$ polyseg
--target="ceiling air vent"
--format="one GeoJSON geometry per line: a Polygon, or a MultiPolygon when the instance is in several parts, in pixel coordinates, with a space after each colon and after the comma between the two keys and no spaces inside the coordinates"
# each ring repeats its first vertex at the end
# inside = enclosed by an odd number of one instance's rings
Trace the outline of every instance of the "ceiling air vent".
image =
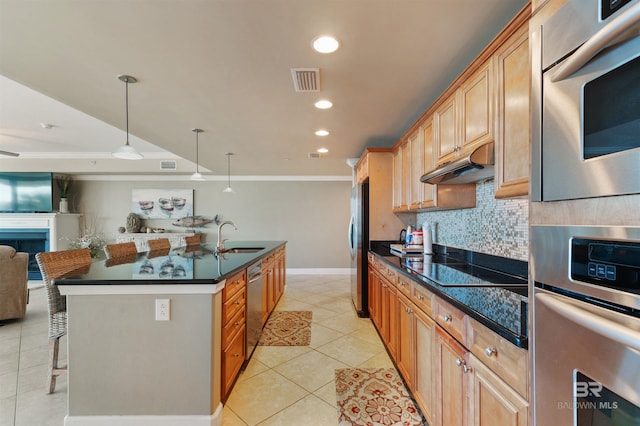
{"type": "Polygon", "coordinates": [[[294,86],[296,92],[318,92],[320,89],[320,77],[318,68],[292,68],[291,70],[294,86]]]}
{"type": "Polygon", "coordinates": [[[160,169],[163,170],[176,170],[177,168],[177,162],[174,160],[164,160],[160,162],[160,169]]]}
{"type": "Polygon", "coordinates": [[[315,159],[317,159],[322,158],[322,154],[317,152],[309,152],[308,154],[308,158],[315,159]]]}

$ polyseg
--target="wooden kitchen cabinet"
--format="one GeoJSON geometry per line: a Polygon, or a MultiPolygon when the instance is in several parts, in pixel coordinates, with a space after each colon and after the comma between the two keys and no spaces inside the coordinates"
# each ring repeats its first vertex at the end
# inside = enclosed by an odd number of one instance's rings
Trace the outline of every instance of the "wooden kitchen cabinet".
{"type": "Polygon", "coordinates": [[[457,125],[458,121],[457,102],[457,94],[454,92],[439,106],[434,115],[434,119],[436,124],[435,143],[437,158],[436,164],[440,164],[451,161],[455,159],[458,146],[458,134],[457,125]]]}
{"type": "Polygon", "coordinates": [[[392,203],[393,211],[400,211],[402,208],[403,195],[402,176],[402,152],[400,147],[397,147],[393,152],[393,201],[392,203]]]}
{"type": "Polygon", "coordinates": [[[499,49],[495,54],[497,70],[497,121],[495,155],[496,159],[495,176],[495,198],[505,198],[528,195],[530,167],[530,77],[531,73],[529,59],[528,26],[525,22],[499,49]]]}
{"type": "Polygon", "coordinates": [[[436,129],[437,165],[452,161],[464,156],[481,144],[493,141],[494,137],[494,108],[493,104],[494,92],[493,62],[487,59],[475,73],[463,81],[458,89],[447,98],[436,110],[435,117],[437,125],[436,129]]]}
{"type": "Polygon", "coordinates": [[[408,140],[404,140],[393,152],[393,211],[405,211],[409,210],[411,193],[411,146],[408,140]]]}
{"type": "Polygon", "coordinates": [[[469,392],[469,401],[470,407],[468,411],[470,417],[468,421],[468,425],[479,426],[524,426],[528,425],[529,411],[529,403],[524,399],[478,359],[473,354],[469,356],[467,380],[467,388],[469,392]]]}
{"type": "Polygon", "coordinates": [[[274,308],[276,303],[275,294],[275,289],[274,256],[270,255],[263,259],[262,264],[262,318],[263,327],[274,308]]]}
{"type": "Polygon", "coordinates": [[[399,331],[399,335],[398,348],[395,360],[397,368],[405,380],[410,389],[413,389],[414,373],[414,364],[416,355],[414,347],[415,343],[414,328],[414,310],[410,301],[401,294],[398,299],[399,313],[398,325],[399,331]]]}
{"type": "Polygon", "coordinates": [[[435,343],[436,323],[427,315],[418,309],[413,309],[412,333],[413,337],[414,369],[412,388],[414,396],[424,415],[427,420],[428,424],[434,424],[435,418],[434,410],[435,406],[434,360],[436,354],[435,343]]]}
{"type": "Polygon", "coordinates": [[[410,147],[410,157],[408,160],[410,163],[410,168],[407,179],[409,180],[410,188],[410,201],[409,210],[416,210],[421,208],[424,200],[425,184],[421,183],[420,180],[425,171],[424,164],[424,153],[425,145],[423,141],[423,132],[421,128],[419,128],[409,137],[408,144],[410,147]]]}
{"type": "Polygon", "coordinates": [[[379,313],[380,309],[381,277],[375,266],[370,264],[368,276],[368,301],[369,313],[370,319],[379,330],[381,326],[379,313]]]}
{"type": "Polygon", "coordinates": [[[223,290],[222,305],[222,368],[221,393],[223,402],[226,399],[236,379],[245,358],[246,314],[246,269],[228,278],[223,290]]]}
{"type": "Polygon", "coordinates": [[[399,309],[398,294],[395,285],[384,277],[381,281],[380,304],[380,332],[387,348],[393,359],[395,359],[397,355],[399,331],[398,323],[399,319],[399,309]]]}
{"type": "Polygon", "coordinates": [[[369,298],[371,317],[404,380],[430,425],[448,426],[463,425],[524,426],[528,425],[529,405],[529,352],[514,345],[440,297],[431,292],[428,288],[370,254],[369,259],[369,298]],[[397,330],[397,340],[393,340],[390,331],[397,330]],[[394,292],[389,289],[395,290],[396,306],[392,301],[394,292]]]}
{"type": "Polygon", "coordinates": [[[494,141],[494,115],[495,111],[494,102],[494,61],[490,59],[485,61],[475,73],[462,84],[459,90],[461,112],[460,117],[460,136],[458,157],[463,157],[482,144],[494,141]]]}
{"type": "MultiPolygon", "coordinates": [[[[418,183],[421,176],[425,173],[434,169],[435,165],[435,158],[436,152],[434,147],[435,141],[433,119],[432,115],[423,123],[421,128],[422,134],[422,172],[418,179],[418,183]]],[[[435,206],[435,195],[436,185],[421,183],[422,194],[420,208],[429,208],[435,206]]],[[[474,199],[474,206],[475,204],[475,197],[474,199]]]]}
{"type": "Polygon", "coordinates": [[[435,365],[434,369],[436,382],[435,426],[465,426],[469,408],[466,377],[468,353],[467,349],[442,328],[436,324],[435,365]]]}

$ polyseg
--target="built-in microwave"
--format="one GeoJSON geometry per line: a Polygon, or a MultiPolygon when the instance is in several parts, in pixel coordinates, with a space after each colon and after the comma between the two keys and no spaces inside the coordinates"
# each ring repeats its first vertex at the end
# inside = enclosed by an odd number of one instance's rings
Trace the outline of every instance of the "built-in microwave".
{"type": "Polygon", "coordinates": [[[640,193],[640,0],[570,0],[538,28],[534,28],[531,37],[532,67],[532,166],[531,197],[533,201],[553,201],[640,193]]]}

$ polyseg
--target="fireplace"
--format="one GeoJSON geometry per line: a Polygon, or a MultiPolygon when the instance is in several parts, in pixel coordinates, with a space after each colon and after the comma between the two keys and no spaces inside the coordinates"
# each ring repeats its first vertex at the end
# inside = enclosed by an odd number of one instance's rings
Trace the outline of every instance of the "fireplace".
{"type": "Polygon", "coordinates": [[[6,245],[14,247],[19,252],[25,252],[29,254],[28,269],[28,280],[41,280],[42,277],[34,255],[39,252],[49,251],[49,229],[0,229],[0,245],[6,245]]]}
{"type": "Polygon", "coordinates": [[[80,236],[80,214],[41,213],[0,213],[0,244],[14,247],[18,251],[29,253],[28,280],[41,282],[42,278],[34,255],[39,252],[64,250],[69,248],[69,243],[80,236]]]}

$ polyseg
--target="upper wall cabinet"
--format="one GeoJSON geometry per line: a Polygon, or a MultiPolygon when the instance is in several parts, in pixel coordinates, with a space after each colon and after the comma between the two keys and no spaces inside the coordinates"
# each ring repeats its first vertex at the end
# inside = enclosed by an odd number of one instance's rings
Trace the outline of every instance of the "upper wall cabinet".
{"type": "Polygon", "coordinates": [[[495,55],[497,67],[497,120],[495,153],[496,157],[495,180],[495,198],[507,198],[528,195],[528,190],[530,167],[530,79],[528,29],[525,24],[505,42],[498,50],[495,55]]]}
{"type": "Polygon", "coordinates": [[[420,182],[420,177],[427,171],[434,167],[434,140],[435,136],[433,115],[420,123],[408,137],[395,146],[394,153],[393,212],[412,211],[423,211],[435,209],[454,209],[475,207],[476,200],[475,184],[457,185],[433,185],[420,182]]]}
{"type": "Polygon", "coordinates": [[[436,111],[434,117],[436,124],[436,129],[434,142],[436,147],[437,156],[438,156],[436,163],[439,164],[451,161],[455,159],[459,147],[458,134],[456,123],[459,121],[457,111],[457,93],[453,93],[436,111]]]}
{"type": "Polygon", "coordinates": [[[423,190],[424,185],[420,182],[420,178],[424,172],[424,146],[421,129],[418,129],[409,137],[408,142],[410,149],[410,156],[407,160],[410,165],[410,169],[406,175],[406,179],[408,180],[410,187],[410,200],[409,209],[414,210],[419,209],[422,205],[424,197],[423,190]]]}
{"type": "Polygon", "coordinates": [[[472,75],[462,83],[455,93],[448,97],[436,111],[435,116],[437,121],[436,138],[438,156],[437,165],[449,162],[466,155],[477,146],[494,140],[494,71],[493,60],[489,59],[472,75]]]}

